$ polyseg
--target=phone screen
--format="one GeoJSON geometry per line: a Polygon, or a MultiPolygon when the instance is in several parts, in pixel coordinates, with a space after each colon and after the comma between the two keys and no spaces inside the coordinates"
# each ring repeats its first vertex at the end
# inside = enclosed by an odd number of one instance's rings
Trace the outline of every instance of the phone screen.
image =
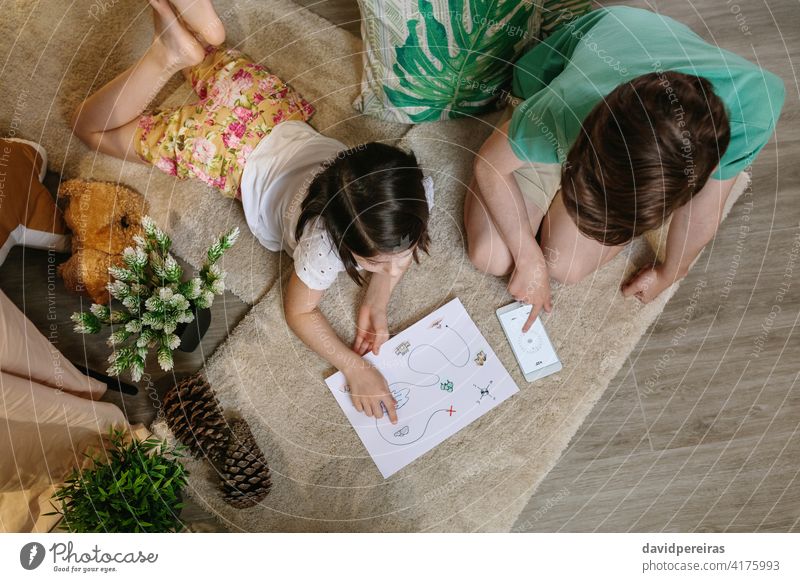
{"type": "Polygon", "coordinates": [[[543,368],[559,362],[559,359],[546,333],[543,324],[538,316],[527,333],[523,333],[522,328],[531,312],[532,305],[523,305],[518,308],[498,314],[499,319],[524,374],[529,374],[543,368]]]}

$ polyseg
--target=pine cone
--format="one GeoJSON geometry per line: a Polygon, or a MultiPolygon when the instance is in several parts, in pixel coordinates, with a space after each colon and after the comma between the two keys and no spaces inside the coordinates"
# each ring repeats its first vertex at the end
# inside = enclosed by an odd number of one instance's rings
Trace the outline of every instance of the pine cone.
{"type": "Polygon", "coordinates": [[[212,388],[204,376],[198,373],[183,380],[170,389],[164,397],[162,410],[168,425],[179,442],[188,447],[192,454],[198,458],[206,457],[212,460],[219,458],[222,454],[230,437],[230,430],[224,416],[220,405],[212,388]]]}
{"type": "Polygon", "coordinates": [[[243,509],[255,505],[269,493],[271,485],[269,468],[262,452],[256,443],[246,422],[241,419],[231,420],[231,430],[232,434],[222,462],[220,472],[222,480],[220,486],[224,500],[229,504],[238,509],[243,509]]]}

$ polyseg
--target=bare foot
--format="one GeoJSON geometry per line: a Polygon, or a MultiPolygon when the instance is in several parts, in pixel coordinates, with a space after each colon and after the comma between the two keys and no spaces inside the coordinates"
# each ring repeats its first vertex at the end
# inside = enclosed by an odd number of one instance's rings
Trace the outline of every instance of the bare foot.
{"type": "Polygon", "coordinates": [[[201,38],[211,45],[219,45],[223,43],[225,39],[225,29],[212,4],[211,0],[170,0],[181,19],[185,22],[187,26],[201,38]]]}
{"type": "Polygon", "coordinates": [[[203,60],[205,52],[198,40],[183,26],[173,11],[168,0],[149,0],[153,10],[155,32],[152,50],[156,52],[160,61],[165,68],[172,72],[199,64],[203,60]]]}

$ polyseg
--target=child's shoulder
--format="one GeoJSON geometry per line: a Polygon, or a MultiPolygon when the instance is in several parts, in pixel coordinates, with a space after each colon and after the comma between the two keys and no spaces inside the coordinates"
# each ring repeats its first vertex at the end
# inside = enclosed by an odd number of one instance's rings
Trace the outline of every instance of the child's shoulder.
{"type": "Polygon", "coordinates": [[[332,285],[339,273],[345,270],[344,264],[336,251],[329,235],[320,218],[316,217],[307,223],[298,241],[293,253],[295,273],[310,289],[321,290],[326,289],[332,285]]]}

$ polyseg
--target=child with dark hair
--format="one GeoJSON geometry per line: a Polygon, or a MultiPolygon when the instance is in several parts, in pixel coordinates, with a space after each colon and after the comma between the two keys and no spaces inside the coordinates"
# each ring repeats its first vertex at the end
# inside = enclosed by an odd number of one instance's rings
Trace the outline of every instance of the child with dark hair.
{"type": "Polygon", "coordinates": [[[321,135],[306,123],[313,113],[312,106],[288,85],[237,51],[201,45],[199,39],[221,43],[225,34],[209,0],[176,3],[165,0],[151,0],[156,31],[152,45],[137,63],[84,101],[73,117],[73,130],[90,148],[125,160],[134,151],[138,161],[151,164],[178,178],[196,178],[241,201],[249,228],[267,249],[291,253],[295,267],[285,295],[286,320],[295,333],[308,345],[346,375],[355,408],[379,419],[386,410],[393,423],[397,420],[395,403],[383,375],[361,357],[369,351],[377,353],[389,336],[386,311],[392,291],[408,267],[429,245],[427,226],[433,198],[432,180],[424,177],[413,154],[385,144],[370,143],[347,149],[344,144],[321,135]],[[359,285],[365,284],[364,271],[372,273],[358,316],[355,344],[347,347],[317,309],[325,291],[343,271],[359,285]],[[199,97],[199,102],[151,113],[144,112],[151,99],[177,71],[182,71],[199,97]]]}
{"type": "Polygon", "coordinates": [[[641,268],[622,288],[624,294],[648,302],[684,275],[705,245],[713,238],[735,179],[750,164],[772,135],[784,100],[784,85],[778,77],[734,54],[707,43],[682,24],[646,10],[619,6],[594,11],[563,25],[556,33],[521,57],[516,64],[513,93],[523,101],[485,143],[475,161],[475,177],[464,207],[470,259],[480,270],[497,275],[511,274],[508,291],[516,298],[534,305],[524,330],[528,329],[541,309],[551,310],[549,276],[567,284],[579,281],[618,254],[632,238],[660,226],[671,216],[664,261],[641,268]]]}

